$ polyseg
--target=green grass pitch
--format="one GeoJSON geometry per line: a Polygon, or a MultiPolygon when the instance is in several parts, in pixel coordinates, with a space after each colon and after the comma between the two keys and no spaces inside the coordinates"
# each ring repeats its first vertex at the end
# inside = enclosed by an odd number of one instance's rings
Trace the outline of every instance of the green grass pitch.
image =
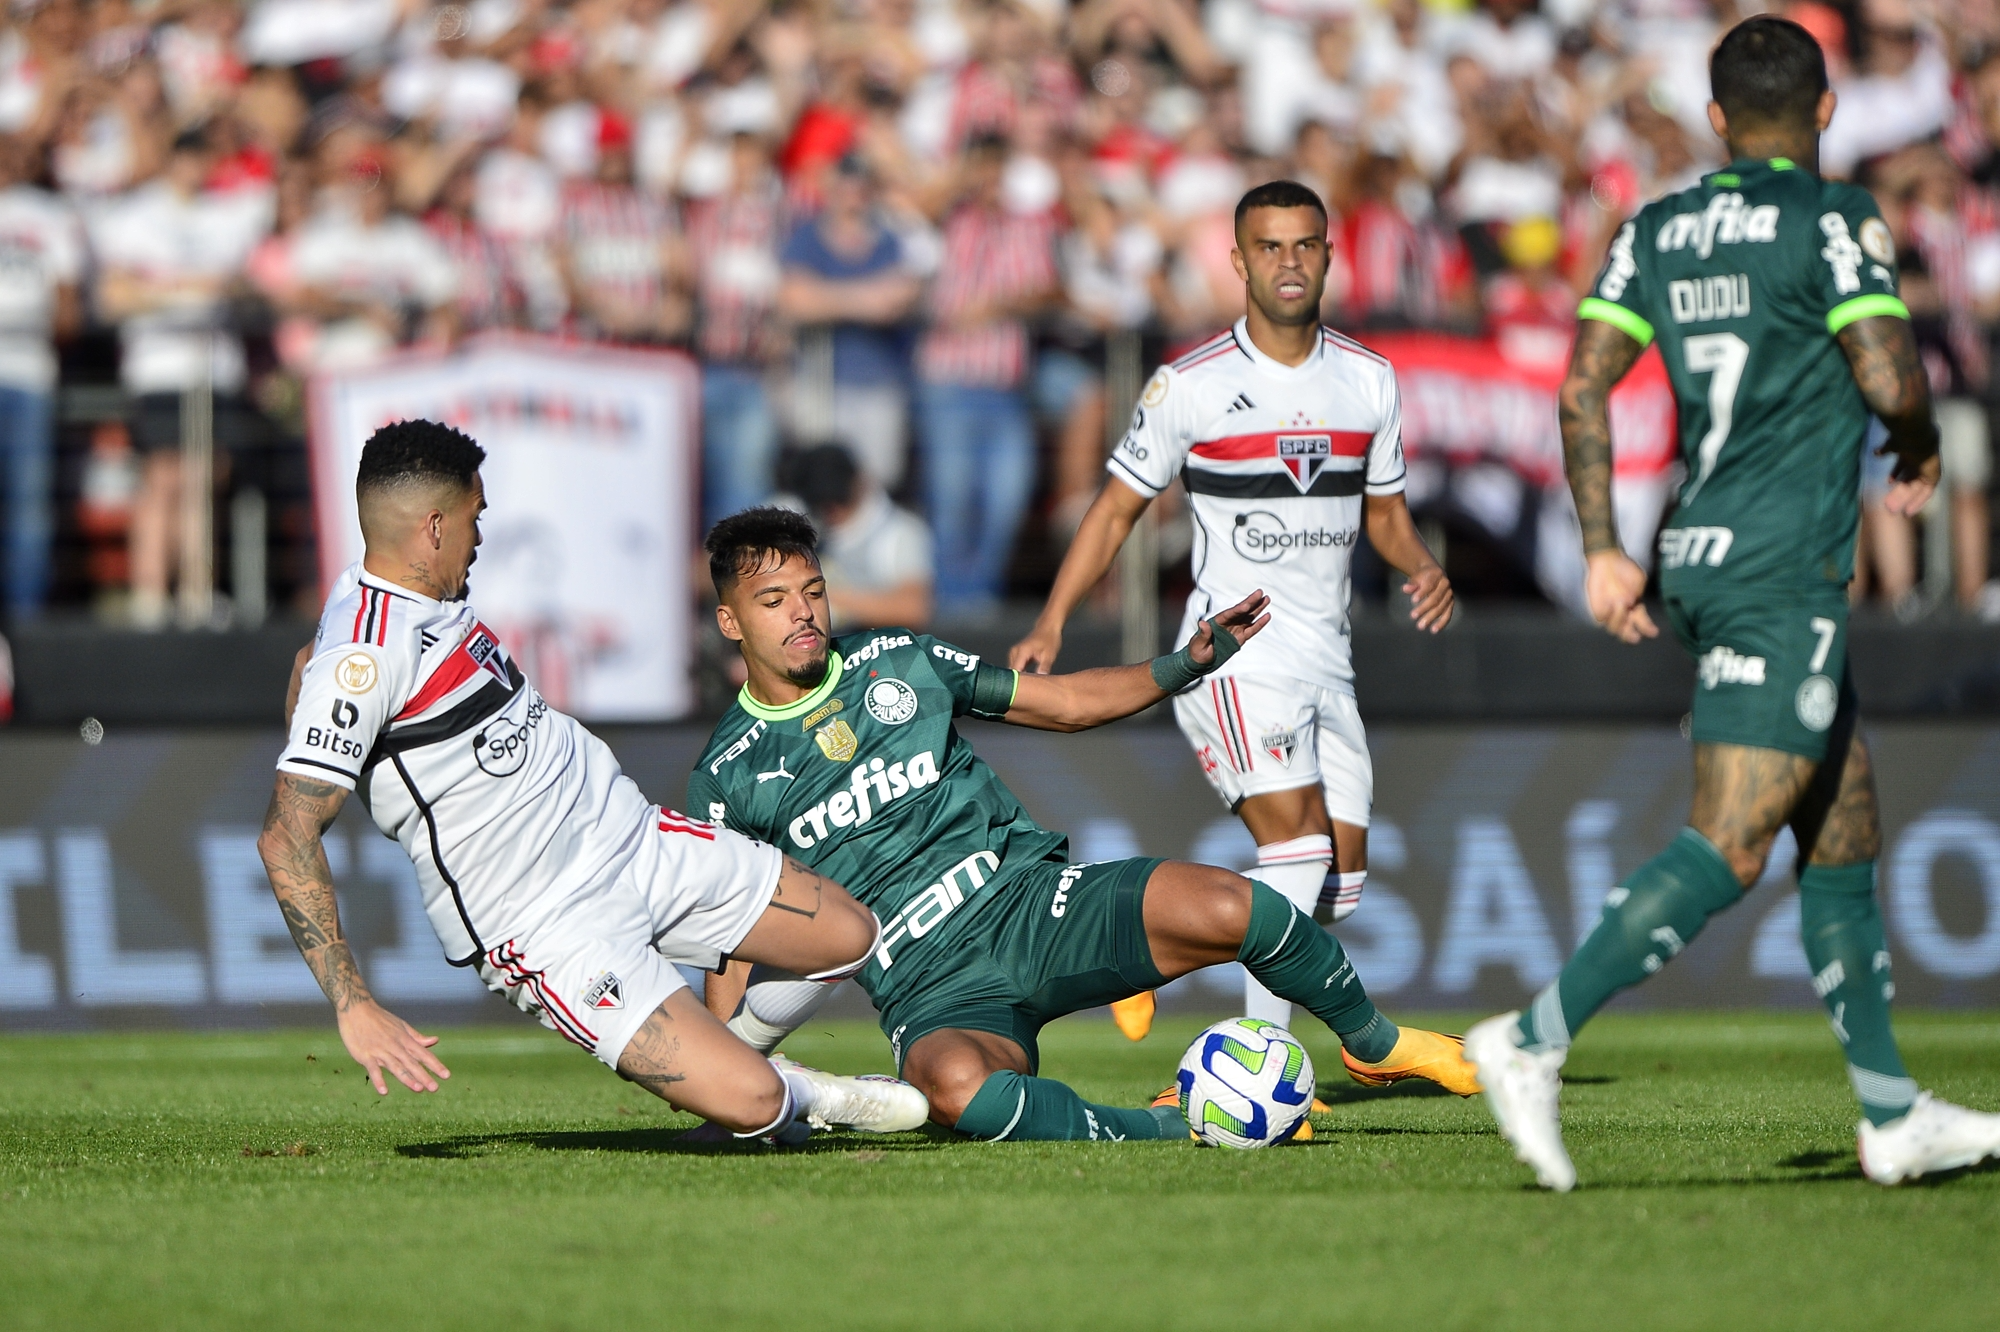
{"type": "MultiPolygon", "coordinates": [[[[971,1144],[942,1137],[824,1134],[798,1152],[678,1150],[673,1135],[690,1123],[538,1028],[450,1031],[440,1048],[455,1075],[440,1095],[374,1097],[329,1030],[252,1034],[0,1038],[0,1326],[9,1329],[681,1329],[1256,1328],[1991,1328],[2000,1325],[2000,1168],[1885,1191],[1861,1181],[1852,1155],[1854,1110],[1825,1022],[1805,1014],[1610,1016],[1593,1025],[1570,1061],[1565,1123],[1585,1186],[1566,1198],[1535,1192],[1475,1101],[1347,1084],[1330,1037],[1308,1036],[1327,1100],[1313,1144],[1241,1154],[1172,1144],[971,1144]]],[[[1163,1083],[1199,1022],[1173,1019],[1133,1046],[1102,1019],[1078,1018],[1048,1029],[1044,1070],[1099,1100],[1140,1104],[1163,1083]]],[[[1982,1108],[2000,1108],[2000,1017],[1903,1013],[1898,1026],[1914,1072],[1941,1095],[1982,1108]]],[[[820,1022],[787,1044],[790,1054],[843,1072],[885,1068],[888,1050],[871,1026],[820,1022]]]]}

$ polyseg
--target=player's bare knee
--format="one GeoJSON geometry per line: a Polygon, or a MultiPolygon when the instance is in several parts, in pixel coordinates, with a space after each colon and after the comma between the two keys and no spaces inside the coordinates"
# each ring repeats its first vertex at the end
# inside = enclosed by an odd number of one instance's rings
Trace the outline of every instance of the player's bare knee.
{"type": "Polygon", "coordinates": [[[710,1118],[737,1133],[751,1133],[774,1126],[785,1107],[787,1091],[782,1079],[769,1064],[760,1060],[757,1066],[747,1069],[731,1088],[726,1104],[716,1110],[710,1118]]]}
{"type": "Polygon", "coordinates": [[[1189,866],[1204,871],[1195,898],[1197,905],[1196,917],[1202,926],[1202,938],[1219,945],[1239,946],[1249,930],[1252,906],[1252,881],[1244,876],[1206,866],[1189,866]]]}

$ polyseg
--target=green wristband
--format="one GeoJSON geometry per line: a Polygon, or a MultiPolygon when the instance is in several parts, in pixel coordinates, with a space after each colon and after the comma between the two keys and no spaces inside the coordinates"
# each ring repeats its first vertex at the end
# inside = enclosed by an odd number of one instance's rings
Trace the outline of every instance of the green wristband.
{"type": "Polygon", "coordinates": [[[1195,662],[1187,645],[1173,653],[1154,658],[1150,664],[1151,675],[1157,686],[1169,694],[1178,693],[1199,679],[1222,666],[1241,646],[1232,635],[1215,627],[1211,621],[1200,621],[1210,629],[1214,648],[1214,660],[1205,666],[1195,662]]]}

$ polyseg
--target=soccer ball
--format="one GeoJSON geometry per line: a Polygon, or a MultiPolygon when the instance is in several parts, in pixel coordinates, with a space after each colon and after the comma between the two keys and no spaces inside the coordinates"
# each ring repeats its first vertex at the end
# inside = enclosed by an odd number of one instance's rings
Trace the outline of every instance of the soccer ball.
{"type": "Polygon", "coordinates": [[[1306,1119],[1316,1086],[1311,1056],[1289,1031],[1273,1022],[1241,1017],[1213,1025],[1202,1032],[1184,1054],[1177,1076],[1180,1108],[1196,1138],[1206,1145],[1242,1149],[1259,1148],[1288,1140],[1306,1119]]]}

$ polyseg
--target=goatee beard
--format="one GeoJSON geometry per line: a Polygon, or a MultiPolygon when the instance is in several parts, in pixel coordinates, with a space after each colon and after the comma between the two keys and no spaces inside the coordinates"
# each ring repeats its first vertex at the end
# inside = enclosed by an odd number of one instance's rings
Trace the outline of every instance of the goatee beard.
{"type": "Polygon", "coordinates": [[[808,689],[817,688],[824,680],[828,672],[830,659],[829,654],[823,651],[818,657],[786,672],[788,678],[794,685],[808,689]]]}

